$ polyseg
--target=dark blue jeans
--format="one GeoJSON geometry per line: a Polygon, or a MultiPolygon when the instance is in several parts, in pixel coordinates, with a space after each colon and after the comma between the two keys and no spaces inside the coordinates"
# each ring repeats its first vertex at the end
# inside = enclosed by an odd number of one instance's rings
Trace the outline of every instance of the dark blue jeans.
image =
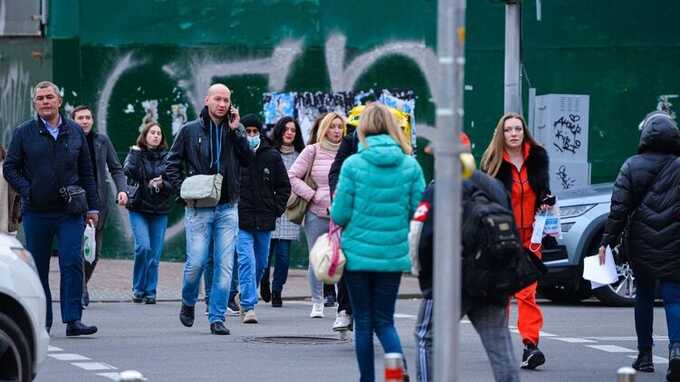
{"type": "Polygon", "coordinates": [[[81,319],[82,313],[81,301],[83,284],[83,262],[81,252],[84,229],[84,219],[82,215],[68,215],[61,213],[44,213],[24,211],[22,216],[27,250],[31,252],[36,264],[38,272],[46,297],[46,326],[51,328],[53,320],[51,291],[49,285],[49,277],[50,258],[52,251],[52,244],[55,234],[58,241],[58,250],[60,273],[60,304],[62,320],[65,323],[81,319]]]}
{"type": "MultiPolygon", "coordinates": [[[[654,303],[656,287],[656,279],[643,276],[637,276],[636,282],[635,321],[636,332],[638,339],[638,349],[641,351],[651,351],[653,344],[653,323],[654,303]]],[[[680,343],[680,283],[669,281],[660,281],[660,293],[664,303],[668,329],[669,345],[676,343],[680,343]]]]}
{"type": "Polygon", "coordinates": [[[164,239],[168,218],[168,214],[163,214],[157,215],[130,211],[129,215],[134,238],[135,252],[133,272],[133,285],[132,292],[135,298],[139,298],[146,297],[155,298],[158,280],[159,263],[163,250],[164,239]]]}
{"type": "Polygon", "coordinates": [[[289,256],[292,240],[275,239],[271,239],[269,261],[263,277],[263,283],[266,276],[268,281],[269,274],[269,267],[271,264],[272,257],[274,257],[275,261],[272,285],[272,291],[276,291],[281,292],[287,280],[290,260],[289,256]]]}
{"type": "Polygon", "coordinates": [[[385,353],[403,353],[398,334],[394,325],[394,315],[396,299],[401,279],[401,272],[380,272],[346,271],[344,277],[348,289],[353,312],[355,337],[355,350],[361,376],[360,382],[371,382],[375,380],[373,338],[374,332],[380,341],[385,353]]]}

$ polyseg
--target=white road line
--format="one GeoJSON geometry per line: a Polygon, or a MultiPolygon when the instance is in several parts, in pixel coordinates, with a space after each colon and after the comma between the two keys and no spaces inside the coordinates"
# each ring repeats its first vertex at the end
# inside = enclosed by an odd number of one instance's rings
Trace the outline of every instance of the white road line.
{"type": "Polygon", "coordinates": [[[60,348],[54,346],[48,345],[48,352],[58,352],[64,350],[60,348]]]}
{"type": "Polygon", "coordinates": [[[415,319],[413,320],[417,319],[417,316],[413,315],[397,313],[395,313],[394,316],[394,318],[415,319]]]}
{"type": "Polygon", "coordinates": [[[582,338],[564,337],[553,337],[549,339],[556,340],[568,343],[596,343],[597,341],[582,338]]]}
{"type": "Polygon", "coordinates": [[[120,373],[116,372],[109,372],[107,373],[98,373],[95,375],[101,376],[114,381],[118,381],[120,378],[120,373]]]}
{"type": "MultiPolygon", "coordinates": [[[[585,337],[583,338],[591,339],[599,341],[637,341],[637,337],[633,336],[620,336],[616,337],[616,336],[593,337],[592,337],[588,336],[590,337],[585,337]]],[[[653,337],[654,341],[669,341],[668,337],[664,336],[655,336],[653,337]]]]}
{"type": "Polygon", "coordinates": [[[48,354],[48,356],[56,359],[62,361],[86,361],[90,360],[90,358],[83,356],[79,354],[69,353],[59,353],[57,354],[48,354]]]}
{"type": "MultiPolygon", "coordinates": [[[[658,356],[654,355],[653,358],[653,362],[657,364],[668,364],[668,359],[658,356]]],[[[632,359],[636,359],[637,357],[638,356],[629,355],[628,357],[632,359]]]]}
{"type": "Polygon", "coordinates": [[[615,345],[586,345],[586,346],[594,349],[612,353],[635,353],[638,351],[615,345]]]}
{"type": "Polygon", "coordinates": [[[116,368],[110,365],[104,363],[96,362],[74,362],[70,364],[72,365],[88,371],[112,370],[116,369],[116,368]]]}
{"type": "Polygon", "coordinates": [[[541,331],[540,332],[540,337],[557,337],[557,335],[555,334],[545,332],[541,331]]]}

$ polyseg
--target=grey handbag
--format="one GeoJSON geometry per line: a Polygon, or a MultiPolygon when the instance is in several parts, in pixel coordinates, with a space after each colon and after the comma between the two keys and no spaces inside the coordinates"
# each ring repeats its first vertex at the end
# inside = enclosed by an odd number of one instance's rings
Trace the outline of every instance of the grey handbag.
{"type": "Polygon", "coordinates": [[[181,185],[180,196],[187,204],[187,206],[195,208],[210,207],[216,206],[220,201],[223,177],[220,173],[212,175],[196,175],[186,178],[181,185]]]}

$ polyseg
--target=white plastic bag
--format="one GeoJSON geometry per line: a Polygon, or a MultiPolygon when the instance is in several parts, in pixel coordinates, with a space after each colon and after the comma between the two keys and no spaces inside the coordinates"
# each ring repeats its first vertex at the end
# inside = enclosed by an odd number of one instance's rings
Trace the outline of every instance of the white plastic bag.
{"type": "Polygon", "coordinates": [[[84,258],[88,263],[92,264],[95,259],[96,250],[95,229],[92,225],[86,224],[83,237],[83,254],[84,258]]]}
{"type": "Polygon", "coordinates": [[[561,238],[562,236],[561,224],[559,208],[557,201],[551,208],[544,212],[546,219],[543,234],[545,236],[552,236],[556,238],[561,238]]]}

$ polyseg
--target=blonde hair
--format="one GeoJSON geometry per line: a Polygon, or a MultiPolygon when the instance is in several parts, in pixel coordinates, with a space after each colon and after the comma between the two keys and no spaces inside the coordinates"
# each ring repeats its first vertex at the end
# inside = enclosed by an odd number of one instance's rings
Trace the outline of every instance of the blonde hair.
{"type": "Polygon", "coordinates": [[[497,175],[503,161],[503,154],[505,150],[504,123],[509,119],[518,119],[521,121],[523,129],[523,138],[522,145],[526,142],[533,146],[538,145],[527,128],[527,125],[524,119],[519,113],[509,112],[503,115],[499,120],[496,127],[491,141],[483,154],[481,161],[481,170],[493,177],[497,175]]]}
{"type": "Polygon", "coordinates": [[[403,152],[409,155],[412,153],[412,149],[397,121],[389,108],[384,105],[376,103],[366,107],[362,112],[359,121],[359,125],[357,129],[357,133],[360,141],[364,146],[368,147],[366,140],[367,136],[382,134],[389,134],[395,142],[401,146],[403,152]]]}
{"type": "Polygon", "coordinates": [[[345,117],[340,114],[336,112],[329,112],[322,118],[316,135],[316,142],[320,142],[322,140],[326,140],[326,134],[331,125],[333,120],[338,119],[342,121],[341,129],[343,132],[346,131],[346,121],[345,117]]]}

